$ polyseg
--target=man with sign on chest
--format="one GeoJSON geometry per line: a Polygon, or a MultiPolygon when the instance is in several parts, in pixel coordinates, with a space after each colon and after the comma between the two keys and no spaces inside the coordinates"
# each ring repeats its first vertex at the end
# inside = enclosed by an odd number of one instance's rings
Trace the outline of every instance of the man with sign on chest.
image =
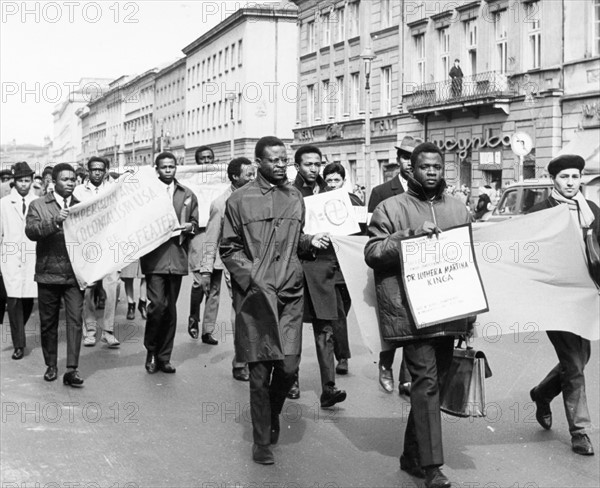
{"type": "Polygon", "coordinates": [[[444,193],[446,186],[443,176],[443,156],[439,148],[431,143],[426,142],[417,146],[410,157],[414,175],[408,179],[408,192],[389,198],[378,205],[373,214],[368,230],[370,238],[365,248],[365,261],[374,271],[380,328],[383,337],[401,337],[396,341],[403,346],[405,360],[412,378],[411,407],[404,438],[404,451],[400,459],[401,469],[416,477],[425,478],[426,488],[440,488],[452,486],[439,467],[444,464],[442,444],[440,394],[443,390],[453,355],[454,337],[468,332],[469,327],[466,319],[454,320],[418,329],[412,316],[402,281],[399,248],[400,239],[411,236],[427,235],[432,237],[449,228],[470,222],[470,217],[466,208],[459,200],[444,193]]]}
{"type": "MultiPolygon", "coordinates": [[[[345,310],[341,289],[335,285],[345,285],[345,284],[333,246],[330,244],[324,249],[316,251],[314,260],[303,260],[302,264],[305,280],[305,294],[304,321],[312,321],[322,385],[322,393],[320,399],[321,408],[327,408],[345,400],[346,392],[335,387],[335,367],[333,330],[335,321],[345,318],[345,310]]],[[[314,146],[306,145],[299,148],[295,154],[295,165],[298,172],[294,185],[304,197],[327,191],[328,187],[319,173],[322,162],[322,156],[320,150],[314,146]]]]}

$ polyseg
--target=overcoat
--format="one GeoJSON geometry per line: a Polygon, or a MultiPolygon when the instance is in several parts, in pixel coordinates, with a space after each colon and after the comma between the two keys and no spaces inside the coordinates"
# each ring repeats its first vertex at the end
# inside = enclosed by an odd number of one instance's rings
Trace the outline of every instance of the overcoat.
{"type": "Polygon", "coordinates": [[[32,201],[37,199],[32,190],[25,197],[25,215],[23,211],[23,197],[13,188],[9,194],[0,200],[0,240],[2,247],[2,257],[0,261],[0,267],[8,297],[17,298],[37,298],[37,286],[34,280],[36,257],[36,243],[30,240],[25,234],[25,224],[27,211],[32,201]]]}
{"type": "Polygon", "coordinates": [[[310,236],[303,234],[304,218],[304,203],[298,191],[286,181],[278,185],[271,185],[259,172],[256,179],[234,192],[227,200],[220,248],[221,258],[231,277],[235,316],[235,347],[237,360],[241,362],[252,362],[284,359],[285,355],[300,355],[302,342],[303,278],[302,268],[297,253],[310,251],[310,236]]]}
{"type": "Polygon", "coordinates": [[[470,215],[465,206],[457,199],[444,193],[446,184],[443,180],[434,199],[428,199],[422,187],[417,181],[409,177],[409,191],[389,198],[378,205],[373,214],[368,230],[370,238],[365,247],[365,261],[374,271],[380,331],[382,339],[400,345],[412,342],[418,339],[463,334],[467,331],[467,319],[456,320],[418,329],[412,316],[402,281],[400,255],[398,250],[400,240],[411,235],[427,220],[435,223],[442,230],[470,222],[470,215]]]}
{"type": "MultiPolygon", "coordinates": [[[[345,284],[333,245],[329,245],[326,249],[315,250],[314,257],[310,255],[310,259],[301,259],[305,279],[306,291],[304,313],[303,320],[309,322],[316,318],[324,320],[336,320],[344,318],[339,316],[339,311],[345,309],[343,305],[338,306],[335,284],[345,284]]],[[[299,173],[294,182],[294,186],[299,190],[303,197],[312,196],[313,192],[311,188],[305,185],[305,181],[299,173]]],[[[319,187],[321,193],[329,190],[324,180],[319,176],[316,182],[319,187]]]]}

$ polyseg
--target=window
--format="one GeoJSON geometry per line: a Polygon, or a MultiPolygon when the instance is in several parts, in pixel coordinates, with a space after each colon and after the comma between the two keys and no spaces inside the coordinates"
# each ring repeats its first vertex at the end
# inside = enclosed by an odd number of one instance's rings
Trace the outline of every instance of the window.
{"type": "Polygon", "coordinates": [[[593,55],[600,55],[600,0],[594,0],[593,9],[592,21],[593,21],[592,35],[593,35],[592,43],[592,47],[593,55]]]}
{"type": "Polygon", "coordinates": [[[229,68],[229,47],[225,47],[224,52],[224,71],[227,72],[228,72],[229,68]]]}
{"type": "Polygon", "coordinates": [[[359,2],[349,3],[347,7],[348,9],[348,34],[349,38],[355,37],[355,36],[359,35],[359,2]]]}
{"type": "Polygon", "coordinates": [[[307,23],[307,46],[308,52],[312,52],[316,50],[315,31],[315,21],[311,21],[307,23]]]}
{"type": "Polygon", "coordinates": [[[231,46],[231,61],[230,66],[231,64],[231,70],[233,70],[235,69],[236,61],[236,57],[235,48],[236,46],[234,42],[231,46]]]}
{"type": "Polygon", "coordinates": [[[534,69],[541,67],[541,27],[540,18],[541,18],[539,2],[534,2],[526,5],[526,12],[525,21],[528,31],[528,69],[534,69]]]}
{"type": "Polygon", "coordinates": [[[341,121],[345,112],[345,95],[344,78],[345,77],[341,76],[336,78],[335,94],[336,114],[336,119],[341,121]]]}
{"type": "Polygon", "coordinates": [[[439,35],[440,57],[441,62],[440,66],[441,72],[440,80],[444,79],[447,77],[450,70],[450,43],[449,28],[445,28],[439,29],[439,35]]]}
{"type": "Polygon", "coordinates": [[[215,53],[212,58],[212,77],[215,78],[217,73],[217,56],[215,53]]]}
{"type": "Polygon", "coordinates": [[[425,50],[425,43],[424,34],[419,34],[414,36],[416,57],[416,73],[418,82],[422,84],[425,83],[425,67],[426,63],[425,50]]]}
{"type": "Polygon", "coordinates": [[[330,13],[325,13],[321,15],[322,32],[321,41],[321,47],[326,47],[330,45],[330,13]]]}
{"type": "Polygon", "coordinates": [[[349,169],[348,174],[349,172],[349,178],[352,186],[353,188],[356,183],[357,185],[357,161],[355,160],[348,160],[349,169]]]}
{"type": "Polygon", "coordinates": [[[218,72],[219,76],[222,74],[223,68],[222,51],[219,51],[218,56],[218,72]]]}
{"type": "Polygon", "coordinates": [[[243,53],[242,48],[242,42],[241,38],[238,42],[238,66],[242,66],[242,57],[243,53]]]}
{"type": "Polygon", "coordinates": [[[391,66],[381,68],[381,115],[391,114],[392,110],[392,70],[391,66]]]}
{"type": "Polygon", "coordinates": [[[466,45],[468,56],[468,62],[466,65],[467,75],[475,75],[477,71],[476,67],[477,57],[477,25],[475,19],[465,22],[465,31],[466,45]]]}
{"type": "Polygon", "coordinates": [[[358,117],[359,106],[360,98],[360,81],[359,72],[350,74],[350,110],[351,118],[353,119],[358,117]]]}
{"type": "Polygon", "coordinates": [[[392,25],[392,4],[391,0],[380,0],[380,16],[381,28],[386,28],[392,25]]]}
{"type": "Polygon", "coordinates": [[[324,80],[322,83],[322,94],[321,119],[323,123],[327,122],[330,114],[329,111],[330,100],[329,85],[329,80],[324,80]]]}
{"type": "Polygon", "coordinates": [[[494,26],[496,45],[496,70],[506,74],[507,71],[507,63],[508,59],[507,52],[507,11],[500,11],[495,13],[494,14],[494,26]]]}
{"type": "Polygon", "coordinates": [[[345,12],[344,8],[338,8],[335,12],[335,17],[334,21],[336,24],[336,42],[340,42],[345,40],[345,12]]]}
{"type": "Polygon", "coordinates": [[[206,68],[205,79],[208,80],[210,79],[210,67],[211,69],[210,63],[211,59],[209,56],[206,60],[206,68]]]}
{"type": "Polygon", "coordinates": [[[315,92],[314,85],[308,85],[307,88],[307,125],[313,125],[315,118],[315,92]]]}

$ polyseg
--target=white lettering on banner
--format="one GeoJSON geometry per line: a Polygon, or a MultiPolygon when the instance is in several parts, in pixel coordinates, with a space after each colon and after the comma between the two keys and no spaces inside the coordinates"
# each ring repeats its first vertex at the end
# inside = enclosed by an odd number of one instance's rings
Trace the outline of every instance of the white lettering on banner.
{"type": "Polygon", "coordinates": [[[75,244],[67,247],[75,274],[80,284],[84,286],[99,280],[111,273],[122,269],[168,240],[174,227],[178,226],[179,222],[172,204],[162,189],[154,168],[146,167],[138,171],[135,179],[123,177],[108,191],[88,201],[71,207],[69,216],[64,224],[65,241],[75,244]]]}

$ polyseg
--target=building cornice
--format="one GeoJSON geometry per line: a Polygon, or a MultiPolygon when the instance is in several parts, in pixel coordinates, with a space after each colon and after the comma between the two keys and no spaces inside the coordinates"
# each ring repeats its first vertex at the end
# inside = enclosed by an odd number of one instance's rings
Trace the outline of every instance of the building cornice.
{"type": "Polygon", "coordinates": [[[224,34],[235,27],[250,19],[269,20],[280,20],[297,22],[298,18],[297,6],[295,11],[285,8],[261,8],[256,7],[252,8],[243,8],[238,10],[233,14],[188,45],[181,50],[187,56],[193,54],[204,46],[211,43],[218,37],[224,34]]]}

